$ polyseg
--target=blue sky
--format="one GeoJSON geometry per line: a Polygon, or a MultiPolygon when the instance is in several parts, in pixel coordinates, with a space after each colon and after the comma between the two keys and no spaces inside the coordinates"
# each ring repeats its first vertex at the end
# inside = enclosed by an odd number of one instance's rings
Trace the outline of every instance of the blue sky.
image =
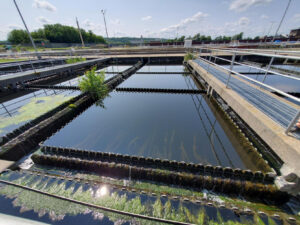
{"type": "MultiPolygon", "coordinates": [[[[100,13],[101,9],[105,9],[108,27],[109,36],[113,37],[128,36],[135,36],[172,38],[177,36],[186,35],[192,35],[199,33],[212,36],[225,35],[232,35],[243,31],[246,36],[253,37],[259,35],[259,36],[269,33],[274,34],[287,4],[288,0],[175,0],[153,0],[149,1],[143,0],[110,0],[108,1],[96,0],[18,0],[17,1],[30,30],[34,30],[41,27],[45,24],[60,23],[75,26],[75,17],[77,16],[82,28],[91,30],[97,34],[103,35],[105,34],[103,18],[100,13]]],[[[24,28],[12,0],[0,0],[0,40],[5,40],[8,32],[15,28],[24,28]]],[[[300,0],[292,0],[290,8],[279,32],[286,34],[292,29],[300,27],[300,0]]]]}

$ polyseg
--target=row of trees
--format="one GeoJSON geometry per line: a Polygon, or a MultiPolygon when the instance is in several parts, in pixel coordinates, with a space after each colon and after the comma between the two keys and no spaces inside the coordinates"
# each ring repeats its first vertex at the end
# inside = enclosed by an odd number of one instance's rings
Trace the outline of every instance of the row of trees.
{"type": "MultiPolygon", "coordinates": [[[[41,41],[45,42],[60,43],[81,43],[81,41],[78,30],[76,28],[59,24],[54,24],[50,25],[44,25],[44,28],[39,29],[30,33],[36,42],[41,42],[41,41]]],[[[14,44],[25,44],[30,42],[29,36],[25,30],[17,30],[15,29],[10,32],[8,36],[8,41],[14,44]]],[[[106,43],[105,39],[101,36],[94,34],[91,30],[87,31],[81,28],[81,32],[84,42],[89,43],[106,43]]]]}
{"type": "MultiPolygon", "coordinates": [[[[235,40],[258,40],[260,39],[259,36],[258,36],[254,38],[247,37],[249,38],[243,38],[244,34],[242,31],[241,33],[231,36],[218,36],[214,39],[213,40],[211,36],[202,35],[199,33],[198,33],[192,37],[190,36],[186,38],[194,40],[196,41],[207,42],[216,41],[221,42],[235,40]]],[[[182,42],[184,41],[186,37],[185,36],[181,36],[181,37],[173,39],[166,40],[169,42],[182,42]]]]}

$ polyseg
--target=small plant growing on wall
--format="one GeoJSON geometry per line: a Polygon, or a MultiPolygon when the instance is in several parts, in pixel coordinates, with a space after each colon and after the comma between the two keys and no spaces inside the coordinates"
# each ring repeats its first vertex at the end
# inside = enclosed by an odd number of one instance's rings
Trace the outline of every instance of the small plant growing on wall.
{"type": "Polygon", "coordinates": [[[189,53],[186,53],[184,57],[184,61],[187,62],[188,60],[192,60],[196,58],[195,57],[191,52],[187,52],[189,53]]]}
{"type": "Polygon", "coordinates": [[[104,82],[105,80],[105,72],[103,71],[99,72],[101,73],[96,73],[96,67],[93,67],[92,69],[86,72],[84,77],[79,81],[79,87],[82,92],[87,92],[91,95],[93,99],[97,101],[97,103],[96,104],[101,106],[104,107],[102,102],[104,98],[108,95],[108,88],[104,82]]]}
{"type": "Polygon", "coordinates": [[[66,63],[69,64],[73,64],[74,63],[86,61],[86,58],[78,57],[74,58],[70,58],[66,60],[66,63]]]}

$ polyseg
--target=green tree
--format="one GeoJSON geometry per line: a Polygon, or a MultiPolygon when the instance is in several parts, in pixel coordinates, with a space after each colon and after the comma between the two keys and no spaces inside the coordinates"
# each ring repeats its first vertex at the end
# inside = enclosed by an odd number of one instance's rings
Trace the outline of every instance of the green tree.
{"type": "Polygon", "coordinates": [[[243,38],[243,34],[245,33],[242,32],[238,34],[237,34],[232,37],[232,40],[242,40],[243,38]]]}
{"type": "Polygon", "coordinates": [[[26,31],[24,30],[19,29],[21,30],[14,29],[16,30],[12,30],[8,35],[8,41],[12,43],[13,44],[21,44],[30,43],[30,40],[28,35],[26,31]]]}

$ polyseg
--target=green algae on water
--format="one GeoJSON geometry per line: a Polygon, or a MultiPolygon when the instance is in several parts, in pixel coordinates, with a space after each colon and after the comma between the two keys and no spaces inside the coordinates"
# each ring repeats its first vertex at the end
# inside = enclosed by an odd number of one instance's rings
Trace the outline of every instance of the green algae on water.
{"type": "Polygon", "coordinates": [[[32,120],[51,110],[61,104],[71,99],[73,97],[61,95],[56,95],[54,96],[48,96],[33,98],[30,101],[30,102],[20,108],[19,109],[17,114],[11,117],[4,117],[0,116],[0,135],[4,132],[6,127],[14,125],[18,125],[18,124],[32,120]]]}

